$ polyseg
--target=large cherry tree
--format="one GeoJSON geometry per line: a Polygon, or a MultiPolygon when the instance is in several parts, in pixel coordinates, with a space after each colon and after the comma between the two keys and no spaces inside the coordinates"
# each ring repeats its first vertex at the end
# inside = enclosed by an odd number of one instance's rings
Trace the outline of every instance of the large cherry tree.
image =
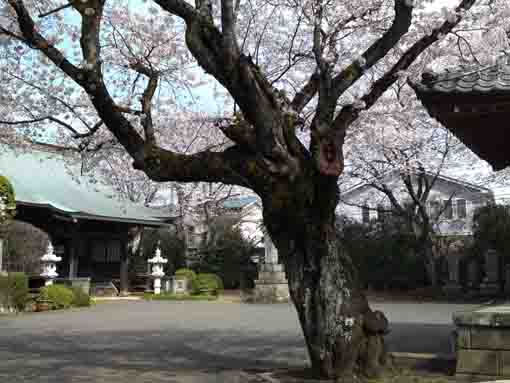
{"type": "Polygon", "coordinates": [[[53,126],[65,127],[78,140],[87,140],[105,128],[132,159],[132,165],[157,182],[206,182],[236,185],[251,189],[260,196],[264,209],[264,222],[285,263],[291,295],[299,317],[314,371],[321,376],[351,379],[358,375],[377,375],[387,361],[382,337],[388,326],[383,314],[371,310],[361,291],[350,258],[336,238],[334,224],[338,193],[337,181],[344,168],[343,146],[347,130],[376,104],[383,94],[403,79],[411,66],[423,59],[423,51],[438,53],[446,36],[496,23],[500,15],[508,18],[508,4],[502,0],[460,0],[443,9],[431,7],[429,0],[339,0],[211,1],[155,0],[151,3],[113,0],[74,0],[68,3],[51,0],[0,0],[1,83],[8,91],[0,97],[14,108],[1,126],[12,126],[18,117],[39,127],[38,134],[51,135],[53,126]],[[233,119],[218,119],[216,126],[231,142],[227,146],[182,154],[160,140],[161,128],[179,134],[172,110],[161,119],[155,118],[156,105],[173,101],[172,95],[185,93],[188,81],[197,87],[196,75],[222,87],[233,102],[235,113],[233,119]],[[83,125],[78,131],[76,118],[61,120],[63,112],[75,115],[76,109],[91,111],[79,121],[83,125]],[[181,73],[191,63],[198,63],[205,76],[197,68],[181,73]]]}

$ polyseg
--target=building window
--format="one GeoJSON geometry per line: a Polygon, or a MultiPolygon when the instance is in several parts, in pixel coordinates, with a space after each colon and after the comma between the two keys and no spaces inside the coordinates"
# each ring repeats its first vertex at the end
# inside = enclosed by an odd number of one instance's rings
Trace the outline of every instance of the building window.
{"type": "Polygon", "coordinates": [[[444,209],[443,214],[443,218],[448,219],[452,219],[453,217],[453,212],[452,203],[451,199],[447,200],[444,200],[443,203],[444,209]]]}
{"type": "Polygon", "coordinates": [[[361,211],[362,209],[362,222],[365,223],[369,223],[370,219],[370,212],[369,207],[365,205],[366,206],[362,206],[361,211]]]}
{"type": "Polygon", "coordinates": [[[467,214],[466,200],[464,199],[458,199],[457,202],[457,218],[466,218],[467,214]]]}

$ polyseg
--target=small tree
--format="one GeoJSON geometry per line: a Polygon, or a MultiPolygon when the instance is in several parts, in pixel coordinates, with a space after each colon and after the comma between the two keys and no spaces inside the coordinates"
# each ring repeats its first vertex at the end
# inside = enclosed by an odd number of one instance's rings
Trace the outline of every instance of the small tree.
{"type": "Polygon", "coordinates": [[[40,258],[45,252],[49,239],[47,233],[27,223],[14,220],[6,231],[5,262],[6,270],[24,272],[28,274],[40,272],[40,258]]]}
{"type": "Polygon", "coordinates": [[[185,256],[184,241],[178,236],[176,232],[163,228],[157,229],[145,229],[142,234],[140,247],[143,257],[142,257],[144,264],[148,258],[153,258],[156,248],[159,246],[164,257],[168,259],[165,269],[166,275],[172,275],[176,270],[185,266],[185,256]]]}
{"type": "Polygon", "coordinates": [[[214,273],[220,276],[226,288],[238,288],[241,284],[241,274],[247,267],[251,261],[250,257],[254,254],[255,250],[252,244],[243,238],[242,234],[238,229],[230,227],[223,227],[217,224],[213,226],[207,242],[202,251],[202,256],[197,267],[200,272],[214,273]]]}
{"type": "Polygon", "coordinates": [[[6,177],[0,175],[0,228],[9,223],[14,217],[16,213],[16,206],[14,189],[12,185],[6,177]]]}

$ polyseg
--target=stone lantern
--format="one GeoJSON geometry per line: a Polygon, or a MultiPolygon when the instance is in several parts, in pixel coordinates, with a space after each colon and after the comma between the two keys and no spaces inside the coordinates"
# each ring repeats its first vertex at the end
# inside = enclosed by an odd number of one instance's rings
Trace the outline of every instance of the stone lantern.
{"type": "Polygon", "coordinates": [[[152,267],[151,275],[154,279],[154,294],[159,295],[161,291],[161,278],[165,276],[163,266],[169,261],[161,256],[161,251],[159,247],[157,247],[154,257],[149,259],[148,262],[152,267]]]}
{"type": "Polygon", "coordinates": [[[41,260],[43,267],[43,271],[41,274],[42,277],[45,278],[45,285],[48,286],[53,284],[53,281],[58,275],[56,271],[56,263],[61,261],[63,258],[56,256],[54,252],[54,248],[49,241],[46,254],[41,258],[41,260]]]}

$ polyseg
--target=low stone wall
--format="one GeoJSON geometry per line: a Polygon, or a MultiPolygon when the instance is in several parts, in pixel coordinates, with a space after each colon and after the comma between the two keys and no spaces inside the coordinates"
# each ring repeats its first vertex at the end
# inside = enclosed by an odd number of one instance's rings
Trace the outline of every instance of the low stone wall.
{"type": "Polygon", "coordinates": [[[510,378],[510,305],[501,305],[482,308],[474,311],[455,313],[453,317],[454,322],[457,327],[457,355],[456,376],[460,378],[467,378],[472,381],[491,380],[510,378]]]}

